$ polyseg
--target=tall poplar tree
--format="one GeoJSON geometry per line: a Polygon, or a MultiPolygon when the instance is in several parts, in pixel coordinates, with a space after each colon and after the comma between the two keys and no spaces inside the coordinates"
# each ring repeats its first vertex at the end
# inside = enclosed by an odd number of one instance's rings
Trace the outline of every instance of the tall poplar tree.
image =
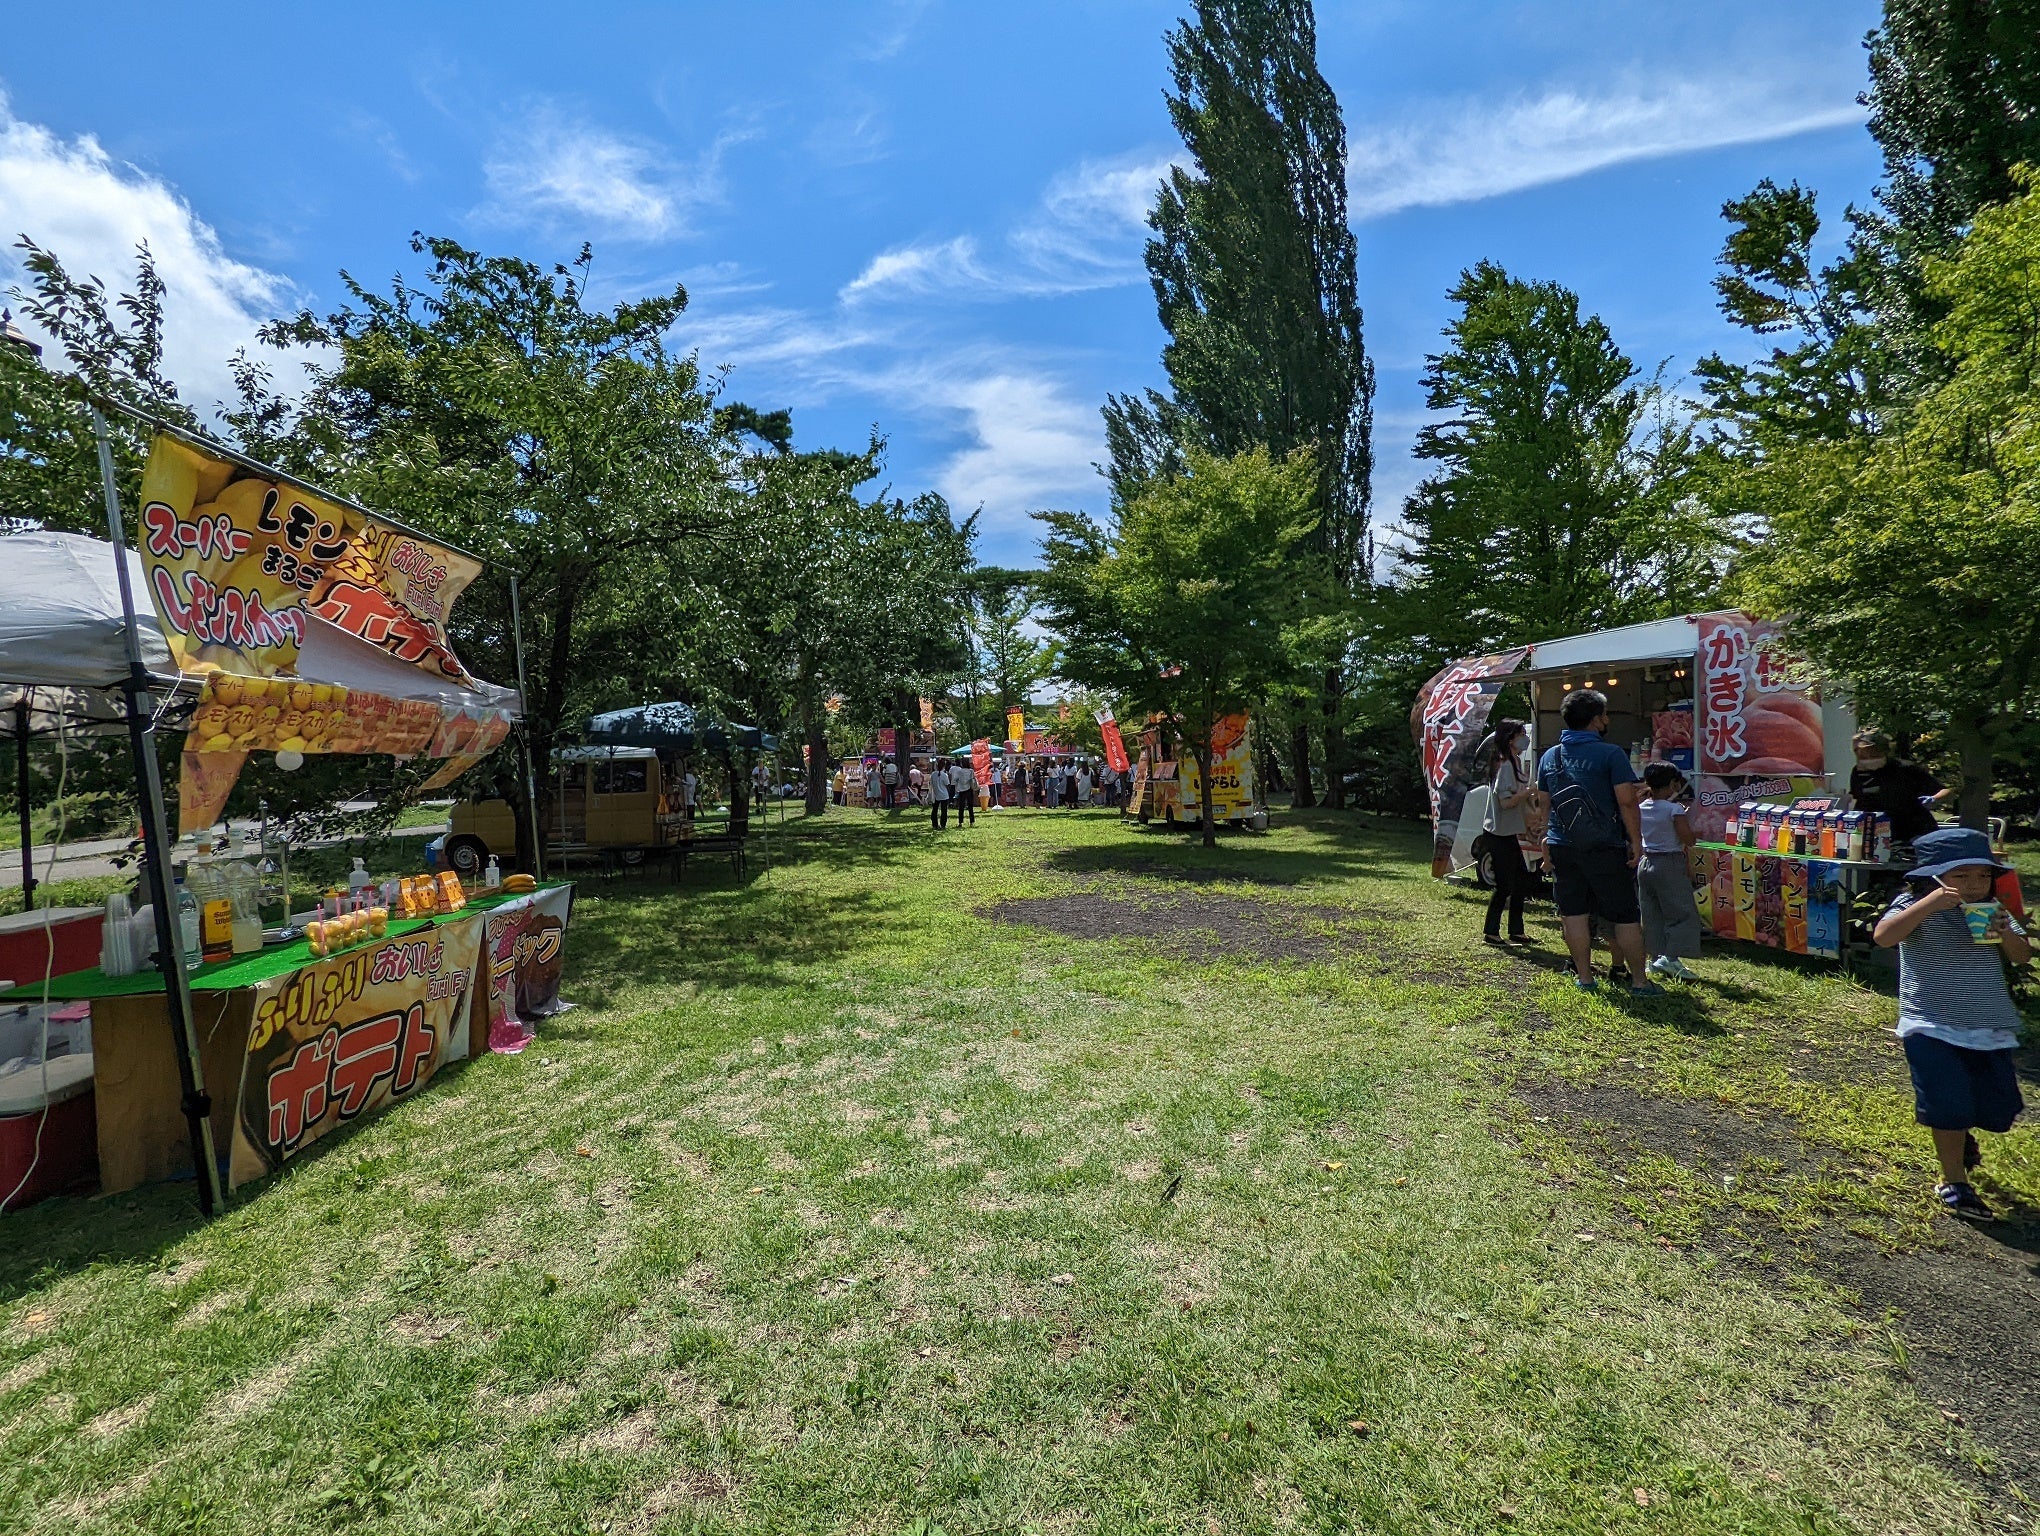
{"type": "Polygon", "coordinates": [[[1887,287],[1881,306],[1920,365],[1931,368],[1938,357],[1922,332],[1947,312],[1931,295],[1924,266],[1930,257],[1949,254],[1982,208],[2020,195],[2012,170],[2022,164],[2040,164],[2040,0],[1885,0],[1883,22],[1869,37],[1869,128],[1883,154],[1885,181],[1876,194],[1882,211],[1861,217],[1861,230],[1886,258],[1887,287]]]}
{"type": "MultiPolygon", "coordinates": [[[[1280,460],[1299,448],[1312,449],[1317,472],[1318,522],[1297,550],[1298,580],[1347,594],[1367,583],[1373,370],[1365,351],[1347,199],[1345,129],[1336,97],[1318,69],[1311,0],[1198,0],[1195,19],[1181,22],[1167,39],[1173,85],[1168,108],[1193,164],[1174,167],[1156,196],[1146,260],[1168,342],[1162,356],[1174,396],[1114,397],[1105,407],[1116,501],[1177,466],[1176,441],[1229,457],[1262,446],[1280,460]]],[[[1308,728],[1298,722],[1292,745],[1299,803],[1310,804],[1308,728]]],[[[1327,725],[1327,776],[1335,797],[1339,786],[1335,725],[1327,725]]],[[[1342,683],[1334,668],[1323,681],[1334,703],[1342,683]]]]}

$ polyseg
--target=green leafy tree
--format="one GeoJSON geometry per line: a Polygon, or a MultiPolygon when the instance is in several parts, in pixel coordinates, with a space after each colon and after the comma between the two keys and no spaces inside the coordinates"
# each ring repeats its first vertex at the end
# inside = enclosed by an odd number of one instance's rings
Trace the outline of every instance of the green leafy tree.
{"type": "Polygon", "coordinates": [[[2021,170],[2014,202],[1983,209],[1952,254],[1923,265],[1924,296],[1945,315],[1928,334],[1943,382],[1922,396],[1900,425],[1872,439],[1807,440],[1778,446],[1740,481],[1769,534],[1747,550],[1740,572],[1750,602],[1789,616],[1793,640],[1817,665],[1848,683],[1862,712],[1902,729],[1941,731],[1960,761],[1962,821],[1980,828],[1989,812],[1995,758],[2028,751],[2040,704],[2040,460],[2040,180],[2021,170]]]}
{"type": "Polygon", "coordinates": [[[1028,628],[1038,609],[1030,587],[1023,583],[982,589],[969,625],[975,676],[982,680],[981,705],[970,713],[968,728],[974,734],[1003,740],[1005,728],[1004,712],[1007,705],[1025,705],[1034,690],[1056,672],[1059,649],[1055,641],[1029,633],[1028,628]]]}
{"type": "MultiPolygon", "coordinates": [[[[584,304],[587,247],[573,267],[482,255],[447,239],[414,237],[412,249],[430,260],[422,286],[398,277],[384,295],[343,276],[349,302],[323,319],[306,312],[266,329],[265,341],[314,349],[303,400],[279,402],[258,369],[244,371],[242,401],[230,417],[246,441],[301,474],[402,514],[481,555],[489,563],[454,614],[453,637],[469,665],[493,679],[515,677],[509,581],[519,577],[527,656],[526,726],[544,815],[551,750],[589,711],[641,701],[670,671],[670,649],[659,640],[679,618],[673,595],[645,577],[663,553],[727,529],[732,517],[727,475],[736,447],[717,423],[695,359],[672,353],[665,338],[688,301],[684,288],[598,310],[584,304]]],[[[496,782],[520,803],[515,774],[496,769],[496,782]]]]}
{"type": "MultiPolygon", "coordinates": [[[[1317,67],[1314,13],[1309,0],[1198,0],[1196,15],[1169,34],[1170,114],[1194,165],[1174,167],[1157,194],[1146,258],[1167,340],[1162,357],[1174,396],[1116,397],[1105,408],[1112,485],[1122,502],[1180,466],[1180,443],[1228,456],[1262,445],[1280,459],[1304,447],[1315,455],[1319,520],[1296,554],[1322,568],[1307,584],[1349,591],[1368,583],[1373,367],[1366,354],[1347,201],[1346,136],[1338,101],[1317,67]]],[[[1311,804],[1308,730],[1299,719],[1292,743],[1299,803],[1311,804]]],[[[1327,741],[1331,793],[1338,794],[1336,733],[1327,741]]],[[[1333,668],[1320,676],[1328,695],[1338,694],[1341,675],[1333,668]]]]}
{"type": "Polygon", "coordinates": [[[1896,402],[1895,358],[1875,312],[1880,280],[1876,260],[1857,240],[1825,268],[1817,265],[1812,251],[1822,229],[1816,197],[1795,183],[1782,189],[1767,178],[1750,195],[1724,203],[1721,213],[1731,226],[1714,284],[1723,314],[1734,324],[1759,337],[1777,338],[1768,354],[1746,364],[1714,354],[1703,359],[1694,370],[1709,400],[1710,415],[1731,440],[1722,446],[1761,454],[1766,443],[1809,438],[1836,440],[1875,433],[1896,402]]]}
{"type": "Polygon", "coordinates": [[[1417,456],[1440,466],[1410,497],[1404,509],[1403,582],[1378,605],[1376,622],[1395,636],[1411,639],[1412,672],[1426,673],[1445,659],[1530,640],[1637,621],[1701,606],[1719,587],[1727,554],[1724,528],[1695,490],[1692,429],[1671,416],[1659,385],[1643,380],[1597,317],[1581,315],[1577,296],[1557,283],[1522,281],[1486,261],[1464,273],[1449,295],[1461,310],[1446,330],[1448,347],[1430,358],[1424,378],[1428,406],[1444,418],[1419,432],[1417,456]]]}
{"type": "Polygon", "coordinates": [[[755,719],[792,727],[815,765],[806,785],[808,811],[822,815],[828,803],[823,769],[830,755],[828,700],[836,696],[850,717],[904,725],[902,699],[945,683],[965,664],[961,636],[974,521],[957,525],[942,497],[861,498],[857,491],[879,474],[883,444],[875,438],[864,454],[780,452],[748,460],[740,529],[672,560],[671,578],[688,591],[686,676],[703,691],[738,704],[755,719]]]}
{"type": "Polygon", "coordinates": [[[1866,229],[1902,264],[1904,278],[1896,292],[1920,315],[1918,299],[1931,301],[1931,286],[1922,283],[1926,258],[1949,250],[1985,206],[2014,198],[2021,191],[2013,171],[2023,163],[2040,163],[2040,2],[2018,0],[1885,0],[1882,25],[1869,36],[1869,129],[1882,150],[1886,180],[1879,192],[1882,216],[1866,221],[1866,229]]]}
{"type": "Polygon", "coordinates": [[[1204,845],[1216,842],[1210,772],[1214,729],[1223,716],[1250,707],[1288,657],[1286,627],[1296,608],[1289,558],[1316,526],[1316,465],[1304,451],[1276,461],[1261,447],[1225,458],[1191,448],[1181,476],[1151,486],[1106,525],[1081,512],[1042,512],[1044,569],[1038,589],[1063,644],[1062,675],[1142,713],[1161,712],[1173,719],[1201,769],[1204,845]]]}

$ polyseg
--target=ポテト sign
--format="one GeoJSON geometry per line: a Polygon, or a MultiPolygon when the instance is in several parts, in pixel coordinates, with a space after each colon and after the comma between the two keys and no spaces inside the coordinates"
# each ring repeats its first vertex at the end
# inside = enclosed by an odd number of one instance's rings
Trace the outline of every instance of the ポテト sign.
{"type": "Polygon", "coordinates": [[[326,1134],[419,1090],[448,1062],[466,1057],[470,990],[479,962],[483,923],[479,915],[432,926],[313,963],[259,984],[239,1091],[229,1178],[234,1186],[268,1174],[326,1134]]]}

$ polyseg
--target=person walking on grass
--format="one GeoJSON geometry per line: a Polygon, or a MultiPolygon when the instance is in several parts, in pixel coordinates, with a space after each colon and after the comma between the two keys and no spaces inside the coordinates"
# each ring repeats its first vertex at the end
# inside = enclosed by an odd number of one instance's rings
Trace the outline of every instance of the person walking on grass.
{"type": "Polygon", "coordinates": [[[931,824],[936,831],[945,830],[948,824],[951,794],[949,776],[945,771],[937,771],[930,775],[930,792],[931,824]]]}
{"type": "Polygon", "coordinates": [[[973,827],[975,822],[975,808],[978,790],[974,767],[960,760],[949,767],[956,823],[960,828],[968,820],[973,827]]]}
{"type": "Polygon", "coordinates": [[[1651,763],[1645,768],[1645,789],[1638,808],[1643,852],[1636,871],[1644,950],[1649,957],[1645,973],[1660,980],[1692,981],[1697,977],[1682,962],[1700,957],[1702,928],[1687,851],[1698,838],[1691,825],[1687,800],[1690,787],[1678,769],[1667,763],[1651,763]]]}
{"type": "Polygon", "coordinates": [[[1642,854],[1638,785],[1626,752],[1604,740],[1608,724],[1608,700],[1599,690],[1577,690],[1567,695],[1560,710],[1564,726],[1559,743],[1542,754],[1536,781],[1549,806],[1547,843],[1562,930],[1580,990],[1597,991],[1592,952],[1592,923],[1596,918],[1610,927],[1611,948],[1629,972],[1631,996],[1654,997],[1664,993],[1645,973],[1635,871],[1642,854]]]}
{"type": "Polygon", "coordinates": [[[1992,896],[1996,877],[2007,868],[1996,861],[1985,833],[1951,826],[1923,833],[1912,842],[1917,864],[1873,931],[1877,945],[1899,948],[1899,1015],[1896,1030],[1907,1060],[1915,1096],[1916,1122],[1929,1130],[1940,1168],[1935,1194],[1945,1209],[1958,1216],[1987,1220],[1992,1213],[1969,1181],[1983,1157],[1973,1132],[2008,1133],[2023,1107],[2014,1060],[2019,1018],[2006,981],[2006,965],[2024,966],[2033,956],[2028,936],[1992,896]]]}
{"type": "Polygon", "coordinates": [[[1521,721],[1504,719],[1496,725],[1487,773],[1489,797],[1475,852],[1486,850],[1495,878],[1484,924],[1484,942],[1501,945],[1501,920],[1505,908],[1508,916],[1508,942],[1521,944],[1530,942],[1524,927],[1524,902],[1533,882],[1518,839],[1527,832],[1527,809],[1537,794],[1536,785],[1519,761],[1528,731],[1521,721]]]}

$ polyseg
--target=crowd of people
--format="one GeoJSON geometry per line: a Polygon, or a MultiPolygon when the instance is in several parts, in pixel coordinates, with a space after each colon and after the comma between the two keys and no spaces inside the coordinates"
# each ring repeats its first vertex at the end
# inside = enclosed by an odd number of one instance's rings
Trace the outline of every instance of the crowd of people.
{"type": "Polygon", "coordinates": [[[831,777],[831,798],[839,807],[848,801],[853,774],[860,780],[864,805],[875,810],[926,809],[935,828],[946,827],[952,815],[958,823],[975,820],[976,810],[1021,806],[1068,809],[1124,807],[1131,789],[1132,775],[1086,759],[1049,758],[1031,761],[992,760],[989,783],[980,785],[969,757],[912,761],[903,774],[894,758],[872,759],[840,765],[831,777]]]}

